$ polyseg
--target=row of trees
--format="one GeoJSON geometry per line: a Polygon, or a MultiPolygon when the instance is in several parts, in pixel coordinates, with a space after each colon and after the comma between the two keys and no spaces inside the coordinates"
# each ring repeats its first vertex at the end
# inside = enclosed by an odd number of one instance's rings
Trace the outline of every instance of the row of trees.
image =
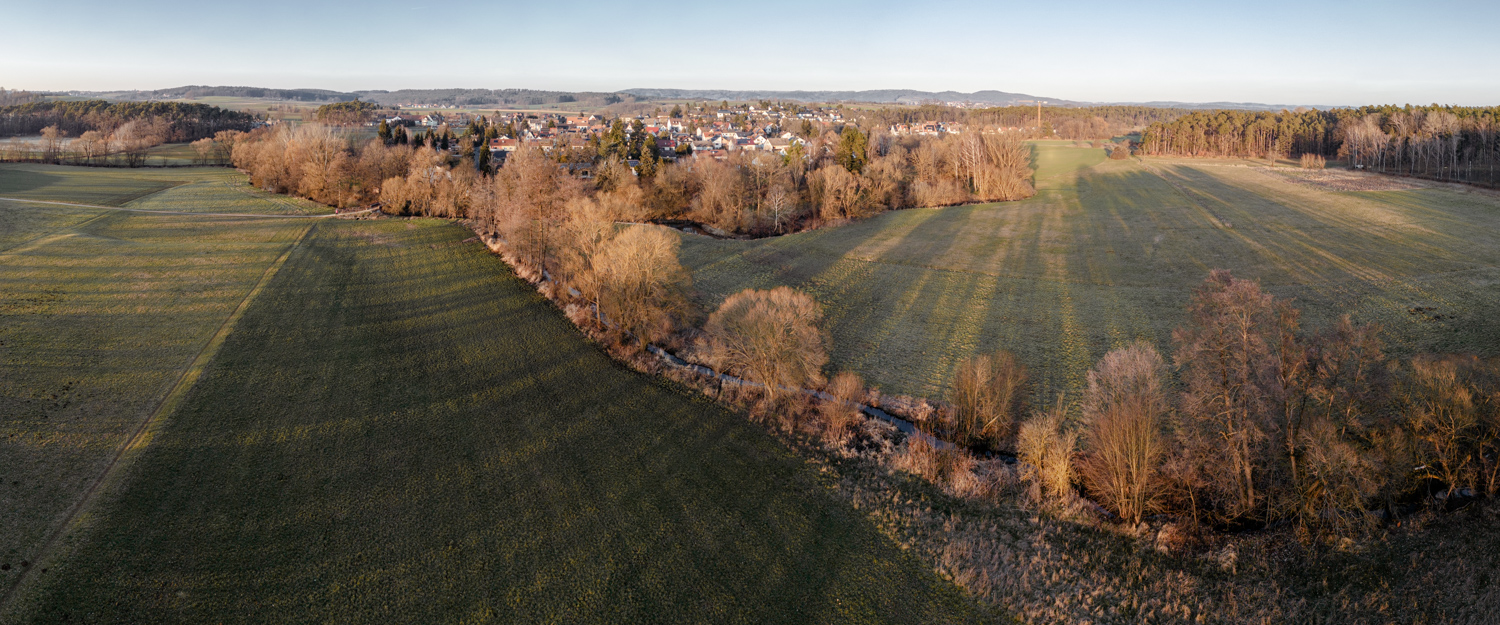
{"type": "MultiPolygon", "coordinates": [[[[263,128],[237,137],[232,161],[250,174],[252,183],[273,191],[296,193],[336,207],[379,202],[391,212],[477,219],[494,226],[510,219],[502,213],[516,194],[527,197],[546,192],[528,188],[543,183],[593,197],[615,221],[692,220],[729,232],[768,234],[869,216],[889,209],[1019,199],[1033,195],[1028,149],[1010,135],[973,133],[942,137],[894,137],[884,133],[866,134],[850,124],[838,132],[829,131],[783,155],[759,151],[734,152],[725,160],[702,159],[658,160],[650,137],[600,141],[603,155],[598,163],[571,163],[579,156],[568,149],[554,149],[550,157],[536,149],[518,151],[510,157],[518,171],[547,170],[546,174],[515,179],[510,163],[491,173],[487,147],[481,145],[452,156],[442,145],[450,140],[447,134],[407,142],[378,140],[354,147],[328,127],[308,126],[263,128]],[[570,170],[594,170],[592,182],[567,175],[570,170]],[[637,150],[643,158],[633,170],[622,158],[637,150]]],[[[563,202],[532,204],[524,210],[547,213],[536,217],[537,226],[555,230],[564,222],[563,202]]],[[[452,140],[469,149],[465,136],[452,140]]]]}
{"type": "Polygon", "coordinates": [[[256,120],[251,114],[199,103],[169,102],[111,102],[103,100],[82,101],[35,101],[8,106],[0,106],[0,136],[39,135],[44,128],[53,127],[64,136],[78,137],[89,130],[107,135],[115,133],[120,127],[133,123],[157,125],[165,143],[187,142],[212,137],[224,130],[249,131],[256,120]]]}
{"type": "Polygon", "coordinates": [[[729,232],[769,234],[866,217],[894,209],[1022,199],[1033,194],[1028,149],[1014,136],[976,133],[943,137],[895,137],[882,133],[866,134],[850,124],[837,133],[830,130],[803,145],[793,146],[785,156],[762,152],[733,153],[723,161],[698,159],[656,164],[643,159],[642,176],[634,180],[612,160],[600,167],[603,188],[620,192],[623,199],[621,219],[654,221],[690,219],[729,232]]]}
{"type": "Polygon", "coordinates": [[[993,127],[1030,129],[1025,135],[1029,137],[1056,137],[1079,140],[1104,140],[1140,129],[1154,123],[1171,121],[1194,111],[1190,109],[1163,108],[1140,106],[1041,107],[1039,127],[1037,107],[1021,106],[969,109],[935,105],[904,108],[894,107],[861,112],[871,122],[885,125],[933,121],[962,123],[969,127],[993,127]]]}
{"type": "Polygon", "coordinates": [[[1467,491],[1492,495],[1500,491],[1500,361],[1485,362],[1471,356],[1416,357],[1403,366],[1386,359],[1376,326],[1354,324],[1346,317],[1325,332],[1303,332],[1297,309],[1262,291],[1258,284],[1215,270],[1192,299],[1189,322],[1174,333],[1174,371],[1151,344],[1138,343],[1109,352],[1089,373],[1087,390],[1076,411],[1055,407],[1024,420],[1025,369],[1007,354],[979,356],[962,365],[954,384],[952,418],[935,421],[932,430],[959,443],[1019,451],[1048,476],[1062,475],[1064,485],[1076,480],[1090,496],[1131,523],[1156,512],[1175,513],[1220,524],[1267,523],[1292,519],[1312,527],[1342,527],[1365,522],[1367,508],[1390,508],[1423,488],[1449,494],[1467,491]],[[1047,449],[1065,447],[1064,466],[1047,449]]]}
{"type": "Polygon", "coordinates": [[[353,125],[362,124],[373,119],[379,107],[373,103],[357,100],[337,102],[319,106],[316,110],[316,118],[319,123],[338,125],[353,125]]]}
{"type": "Polygon", "coordinates": [[[1348,164],[1380,172],[1494,186],[1500,183],[1496,166],[1500,159],[1500,107],[1432,106],[1416,107],[1375,106],[1324,111],[1308,110],[1276,113],[1235,111],[1196,112],[1169,122],[1154,123],[1142,134],[1142,149],[1146,154],[1257,158],[1298,157],[1303,154],[1345,159],[1348,164]]]}
{"type": "Polygon", "coordinates": [[[0,107],[27,103],[35,100],[37,96],[29,92],[21,90],[8,90],[0,87],[0,107]]]}
{"type": "MultiPolygon", "coordinates": [[[[56,126],[49,126],[42,129],[37,140],[14,139],[0,144],[0,160],[19,162],[34,162],[93,165],[118,165],[137,167],[145,165],[148,149],[165,143],[170,135],[170,126],[165,120],[149,118],[127,122],[108,132],[89,130],[74,138],[56,126]]],[[[207,165],[224,165],[229,163],[229,147],[242,132],[236,131],[220,131],[210,138],[199,139],[192,144],[197,152],[197,163],[207,165]]]]}

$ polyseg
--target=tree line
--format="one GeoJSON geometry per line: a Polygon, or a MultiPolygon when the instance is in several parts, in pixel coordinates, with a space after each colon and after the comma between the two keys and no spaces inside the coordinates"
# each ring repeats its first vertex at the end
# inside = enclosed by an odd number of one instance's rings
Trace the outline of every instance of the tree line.
{"type": "Polygon", "coordinates": [[[364,123],[373,119],[379,107],[373,103],[356,100],[332,103],[319,106],[316,110],[316,118],[320,123],[338,125],[355,125],[364,123]]]}
{"type": "Polygon", "coordinates": [[[0,87],[0,107],[22,104],[34,101],[37,97],[35,94],[21,90],[7,90],[0,87]]]}
{"type": "Polygon", "coordinates": [[[925,105],[917,107],[892,107],[860,112],[872,120],[883,125],[908,124],[925,121],[954,122],[972,126],[1028,129],[1026,137],[1057,137],[1076,140],[1104,140],[1138,130],[1154,123],[1171,121],[1193,112],[1193,109],[1162,108],[1142,106],[1042,107],[1039,127],[1037,107],[1019,106],[967,109],[939,105],[925,105]]]}
{"type": "MultiPolygon", "coordinates": [[[[694,221],[727,233],[774,234],[871,216],[885,210],[1019,199],[1033,195],[1028,149],[1012,135],[976,133],[941,137],[896,137],[880,132],[866,133],[851,125],[825,132],[804,145],[793,145],[785,155],[762,151],[730,152],[724,161],[709,158],[664,160],[655,139],[639,130],[627,134],[620,123],[580,151],[559,145],[548,154],[534,147],[520,150],[506,160],[532,165],[538,162],[577,179],[564,185],[607,205],[612,221],[694,221]]],[[[490,224],[504,223],[502,198],[513,191],[502,188],[510,162],[493,163],[484,139],[495,134],[496,127],[475,124],[458,137],[445,130],[407,136],[403,128],[391,129],[391,135],[356,147],[325,126],[263,128],[238,137],[232,153],[235,165],[249,172],[252,183],[274,191],[299,194],[332,206],[380,203],[388,212],[478,219],[490,224]],[[448,149],[453,142],[460,146],[456,155],[448,149]]],[[[559,219],[538,213],[532,218],[551,225],[559,219]]]]}
{"type": "Polygon", "coordinates": [[[250,129],[256,120],[251,114],[199,103],[169,102],[110,102],[102,100],[82,101],[38,101],[0,107],[0,136],[20,136],[40,134],[43,128],[54,127],[66,136],[76,137],[90,131],[108,134],[129,123],[147,123],[160,126],[164,143],[188,142],[209,137],[226,130],[245,131],[250,129]]]}
{"type": "Polygon", "coordinates": [[[1300,325],[1298,309],[1262,291],[1257,283],[1215,270],[1191,298],[1189,321],[1174,332],[1171,364],[1149,343],[1135,343],[1107,353],[1090,372],[1079,404],[1028,409],[1025,367],[1006,351],[972,358],[959,367],[948,406],[920,424],[931,433],[972,448],[1015,451],[1030,468],[1036,493],[1041,497],[1071,494],[1075,487],[1130,524],[1162,512],[1222,527],[1295,522],[1309,529],[1345,532],[1396,515],[1401,507],[1436,493],[1439,499],[1500,495],[1500,360],[1485,361],[1472,356],[1417,356],[1403,363],[1387,358],[1377,325],[1356,325],[1347,316],[1329,328],[1309,332],[1300,325]]]}
{"type": "Polygon", "coordinates": [[[1304,154],[1342,159],[1351,166],[1386,173],[1493,186],[1500,183],[1500,172],[1495,171],[1500,152],[1500,107],[1428,106],[1371,106],[1356,108],[1270,112],[1226,111],[1194,112],[1172,121],[1152,123],[1142,135],[1141,148],[1145,154],[1245,158],[1297,158],[1304,154]]]}

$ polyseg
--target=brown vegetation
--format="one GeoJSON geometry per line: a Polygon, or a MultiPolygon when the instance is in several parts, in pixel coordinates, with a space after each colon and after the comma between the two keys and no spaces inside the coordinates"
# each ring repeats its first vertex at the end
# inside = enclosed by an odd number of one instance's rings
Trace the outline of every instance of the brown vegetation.
{"type": "Polygon", "coordinates": [[[1017,438],[1017,456],[1023,464],[1022,478],[1027,482],[1032,500],[1040,502],[1064,498],[1072,493],[1074,455],[1077,445],[1077,434],[1064,426],[1067,419],[1067,410],[1061,399],[1052,409],[1037,412],[1021,426],[1017,438]]]}
{"type": "Polygon", "coordinates": [[[1147,343],[1137,343],[1109,352],[1088,375],[1088,385],[1083,404],[1084,446],[1087,452],[1080,462],[1079,470],[1088,491],[1098,502],[1128,523],[1139,523],[1144,515],[1155,510],[1160,493],[1158,467],[1166,450],[1166,439],[1163,427],[1170,407],[1165,384],[1165,365],[1159,353],[1147,343]]]}
{"type": "Polygon", "coordinates": [[[1013,441],[1016,420],[1026,412],[1027,376],[1025,367],[1009,352],[999,351],[969,358],[960,364],[954,380],[951,400],[956,412],[951,437],[954,442],[965,445],[987,445],[997,449],[1009,448],[1013,441]]]}
{"type": "Polygon", "coordinates": [[[822,368],[827,362],[826,338],[819,326],[822,316],[821,308],[807,295],[787,287],[778,287],[770,290],[747,290],[730,296],[709,318],[704,330],[710,338],[716,367],[765,385],[766,395],[774,400],[790,389],[815,385],[822,381],[822,368]]]}

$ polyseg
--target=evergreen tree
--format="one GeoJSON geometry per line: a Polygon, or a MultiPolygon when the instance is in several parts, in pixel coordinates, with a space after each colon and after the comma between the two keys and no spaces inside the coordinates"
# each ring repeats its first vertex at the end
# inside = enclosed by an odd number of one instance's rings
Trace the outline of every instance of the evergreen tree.
{"type": "Polygon", "coordinates": [[[382,120],[379,125],[377,133],[378,136],[384,143],[389,144],[392,138],[392,131],[387,121],[382,120]]]}
{"type": "Polygon", "coordinates": [[[649,141],[642,145],[641,155],[637,172],[640,177],[645,178],[650,178],[654,176],[658,168],[658,159],[654,145],[654,141],[649,141]]]}
{"type": "Polygon", "coordinates": [[[840,140],[835,152],[836,160],[851,173],[861,173],[865,164],[867,144],[867,137],[853,125],[845,125],[840,135],[840,140]]]}
{"type": "Polygon", "coordinates": [[[474,164],[476,171],[482,174],[488,174],[491,154],[487,144],[481,146],[475,151],[474,164]]]}
{"type": "Polygon", "coordinates": [[[670,117],[675,119],[677,118],[681,118],[683,114],[683,110],[680,104],[674,106],[670,113],[670,117]]]}

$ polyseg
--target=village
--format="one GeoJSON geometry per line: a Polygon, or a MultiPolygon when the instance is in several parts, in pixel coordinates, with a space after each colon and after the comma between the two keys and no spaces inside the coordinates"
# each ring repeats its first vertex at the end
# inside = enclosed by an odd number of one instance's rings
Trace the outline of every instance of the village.
{"type": "MultiPolygon", "coordinates": [[[[733,105],[726,103],[719,107],[707,104],[685,108],[679,104],[670,111],[609,118],[606,114],[570,115],[557,113],[509,112],[481,115],[464,112],[389,115],[375,123],[388,128],[407,127],[438,136],[484,134],[489,153],[498,162],[522,147],[537,148],[552,156],[556,150],[574,151],[587,160],[602,152],[601,146],[611,143],[637,145],[637,134],[654,142],[656,156],[665,162],[683,158],[727,159],[734,152],[768,152],[785,156],[825,130],[861,120],[838,108],[789,106],[766,103],[733,105]]],[[[963,123],[927,121],[889,126],[888,132],[894,136],[913,135],[933,136],[963,133],[963,123]]],[[[461,155],[473,142],[455,141],[446,149],[461,155]]],[[[556,154],[558,160],[571,161],[576,159],[556,154]]],[[[639,162],[632,158],[628,164],[634,168],[639,162]]]]}

